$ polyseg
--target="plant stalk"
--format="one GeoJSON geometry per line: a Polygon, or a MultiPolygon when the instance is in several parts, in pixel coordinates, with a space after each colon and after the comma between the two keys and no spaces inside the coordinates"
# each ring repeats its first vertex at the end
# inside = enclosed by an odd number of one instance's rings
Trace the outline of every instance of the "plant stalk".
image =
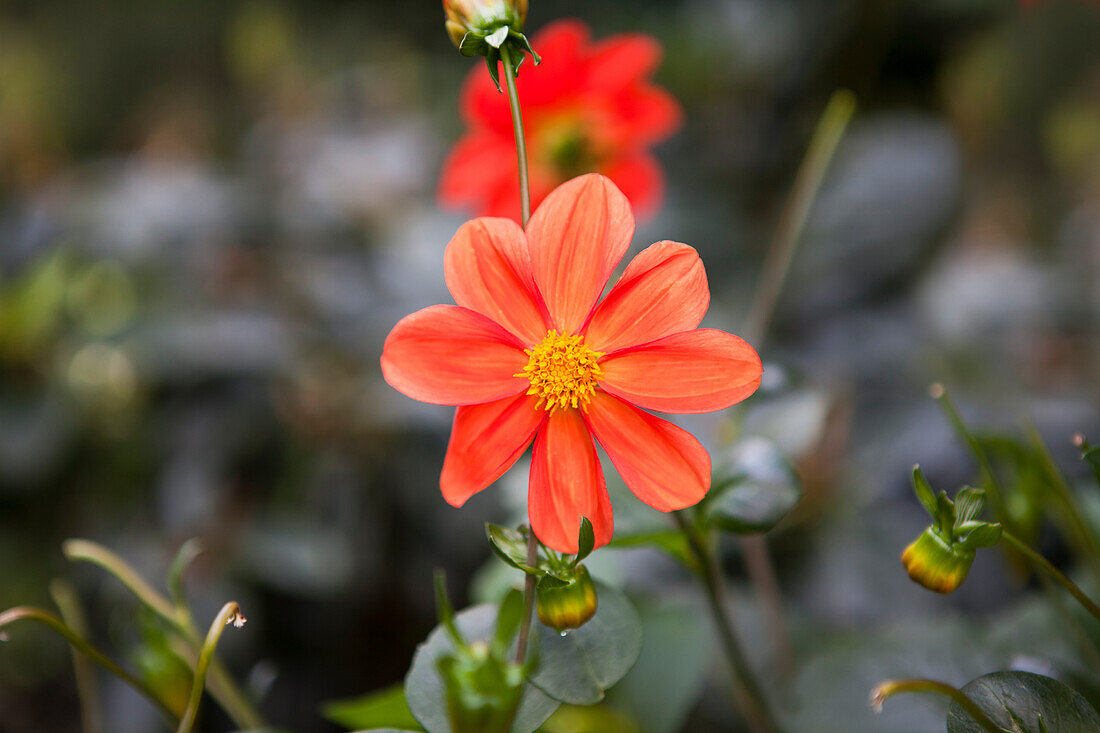
{"type": "Polygon", "coordinates": [[[775,720],[763,691],[742,650],[731,622],[731,617],[726,598],[722,573],[710,542],[701,537],[681,511],[672,511],[671,515],[686,539],[698,563],[698,570],[704,585],[709,609],[718,632],[730,670],[733,683],[732,696],[753,733],[777,733],[781,730],[775,720]]]}
{"type": "MultiPolygon", "coordinates": [[[[97,691],[94,670],[89,659],[82,654],[74,647],[72,651],[75,680],[80,704],[82,728],[84,733],[102,733],[102,711],[97,691]]],[[[50,594],[59,610],[62,620],[79,636],[84,638],[89,636],[87,619],[76,593],[70,584],[60,579],[54,579],[50,585],[50,594]]]]}
{"type": "Polygon", "coordinates": [[[213,659],[216,647],[226,627],[231,623],[238,628],[243,627],[245,620],[236,601],[225,604],[212,623],[200,651],[194,672],[193,683],[188,704],[178,726],[177,733],[191,733],[196,720],[206,682],[206,675],[213,659]]]}
{"type": "Polygon", "coordinates": [[[500,47],[501,60],[503,64],[506,86],[512,117],[516,149],[520,192],[522,224],[525,229],[531,214],[530,189],[528,167],[528,160],[523,122],[515,79],[515,68],[511,56],[512,52],[507,42],[500,47]]]}
{"type": "MultiPolygon", "coordinates": [[[[524,599],[524,607],[518,639],[515,660],[515,664],[523,665],[526,657],[536,590],[536,577],[526,572],[525,576],[524,599]]],[[[538,541],[534,534],[533,530],[529,530],[526,560],[528,567],[536,567],[538,559],[538,541]]]]}
{"type": "Polygon", "coordinates": [[[949,698],[958,704],[984,729],[989,733],[1009,733],[987,716],[976,703],[958,689],[948,684],[928,679],[909,679],[905,680],[889,680],[881,683],[872,690],[870,704],[879,713],[885,700],[899,693],[915,692],[939,694],[949,698]]]}
{"type": "Polygon", "coordinates": [[[1049,575],[1062,586],[1093,616],[1100,622],[1100,607],[1085,594],[1082,589],[1078,586],[1048,560],[1010,532],[1005,529],[1002,533],[1002,539],[1006,541],[1036,567],[1049,575]]]}

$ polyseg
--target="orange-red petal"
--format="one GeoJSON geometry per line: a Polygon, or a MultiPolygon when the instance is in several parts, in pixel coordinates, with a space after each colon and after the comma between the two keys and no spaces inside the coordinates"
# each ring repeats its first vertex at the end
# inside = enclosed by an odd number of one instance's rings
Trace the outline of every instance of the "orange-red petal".
{"type": "Polygon", "coordinates": [[[642,34],[620,34],[598,42],[590,49],[588,89],[591,93],[614,93],[649,76],[656,68],[661,60],[662,52],[660,44],[653,38],[642,34]]]}
{"type": "Polygon", "coordinates": [[[641,251],[628,265],[622,276],[595,310],[586,332],[586,344],[594,350],[605,353],[649,342],[669,335],[697,328],[709,306],[709,290],[704,266],[695,249],[685,244],[663,240],[641,251]]]}
{"type": "Polygon", "coordinates": [[[484,207],[484,202],[504,180],[511,180],[510,175],[515,165],[515,155],[511,139],[491,132],[474,132],[461,139],[449,153],[441,171],[438,193],[438,199],[441,205],[448,208],[472,207],[480,212],[484,207]]]}
{"type": "Polygon", "coordinates": [[[704,447],[689,433],[669,422],[638,409],[606,393],[598,392],[591,401],[585,414],[585,421],[612,461],[626,485],[641,501],[661,511],[681,509],[698,503],[709,490],[711,478],[711,460],[704,447]]]}
{"type": "Polygon", "coordinates": [[[762,370],[760,358],[752,346],[737,336],[713,329],[701,329],[676,334],[639,346],[611,353],[600,360],[604,373],[600,386],[606,391],[642,408],[671,413],[699,413],[723,409],[750,396],[759,386],[762,370]]]}
{"type": "Polygon", "coordinates": [[[462,225],[447,246],[444,257],[445,281],[457,304],[478,312],[506,328],[527,345],[538,344],[545,336],[548,329],[543,313],[544,307],[535,287],[529,250],[524,232],[514,220],[503,218],[479,218],[462,225]]]}
{"type": "Polygon", "coordinates": [[[609,542],[613,533],[612,510],[601,466],[588,429],[578,411],[568,409],[553,411],[535,439],[530,478],[528,508],[532,529],[542,543],[559,552],[576,553],[578,548],[578,535],[582,517],[587,517],[593,524],[597,548],[609,542]]]}
{"type": "Polygon", "coordinates": [[[627,157],[614,159],[605,162],[601,172],[612,180],[629,200],[635,215],[638,219],[645,219],[654,215],[664,196],[665,184],[664,175],[660,165],[652,155],[645,153],[638,153],[627,157]]]}
{"type": "Polygon", "coordinates": [[[529,445],[547,413],[535,407],[537,399],[533,396],[521,394],[484,404],[458,406],[440,479],[440,486],[445,500],[453,506],[462,506],[469,497],[493,483],[511,467],[529,445]]]}
{"type": "Polygon", "coordinates": [[[563,184],[550,193],[532,216],[527,228],[527,235],[531,250],[535,281],[546,302],[553,325],[562,332],[577,333],[586,320],[604,288],[611,273],[625,254],[634,232],[634,219],[628,200],[610,180],[599,174],[586,174],[563,184]]]}
{"type": "Polygon", "coordinates": [[[529,379],[515,376],[529,360],[519,341],[502,327],[479,313],[459,306],[437,305],[423,309],[403,318],[391,331],[384,344],[381,365],[384,378],[393,388],[414,399],[432,404],[453,405],[478,404],[517,394],[529,386],[529,379]]]}

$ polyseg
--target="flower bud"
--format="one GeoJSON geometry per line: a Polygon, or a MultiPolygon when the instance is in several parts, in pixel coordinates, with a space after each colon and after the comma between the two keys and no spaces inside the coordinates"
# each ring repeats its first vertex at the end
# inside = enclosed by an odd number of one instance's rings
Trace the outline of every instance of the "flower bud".
{"type": "Polygon", "coordinates": [[[448,715],[453,733],[509,733],[523,692],[524,673],[521,667],[492,655],[486,642],[475,641],[453,655],[441,657],[438,662],[438,668],[444,683],[448,715]]]}
{"type": "Polygon", "coordinates": [[[957,542],[948,542],[932,527],[928,527],[902,554],[902,561],[911,579],[929,589],[944,594],[951,593],[965,580],[976,553],[957,542]]]}
{"type": "Polygon", "coordinates": [[[522,31],[526,17],[528,5],[527,0],[443,0],[443,6],[446,18],[445,25],[455,47],[464,50],[463,41],[469,33],[479,40],[483,40],[503,27],[507,27],[518,33],[522,31]]]}
{"type": "Polygon", "coordinates": [[[537,588],[537,608],[540,621],[547,626],[563,631],[580,627],[593,617],[597,609],[597,594],[595,585],[584,565],[576,565],[574,576],[563,585],[553,582],[545,582],[546,578],[541,579],[537,588]]]}

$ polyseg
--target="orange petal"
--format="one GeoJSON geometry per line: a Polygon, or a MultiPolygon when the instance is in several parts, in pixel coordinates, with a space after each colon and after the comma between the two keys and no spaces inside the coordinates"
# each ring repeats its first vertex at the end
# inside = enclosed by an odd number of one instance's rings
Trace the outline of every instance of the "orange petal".
{"type": "Polygon", "coordinates": [[[455,306],[437,305],[417,311],[398,322],[385,340],[381,362],[383,376],[391,386],[413,399],[434,404],[453,405],[478,404],[513,395],[529,387],[529,379],[512,376],[522,370],[528,359],[516,338],[490,319],[469,309],[455,306]]]}
{"type": "Polygon", "coordinates": [[[535,288],[529,251],[523,230],[513,220],[502,218],[480,218],[466,223],[460,228],[446,248],[444,262],[446,283],[457,304],[478,312],[503,326],[529,345],[538,344],[545,336],[548,329],[543,314],[542,300],[535,288]]]}
{"type": "Polygon", "coordinates": [[[672,413],[698,413],[723,409],[744,399],[754,393],[759,385],[762,372],[761,360],[753,347],[737,336],[713,329],[699,329],[672,335],[647,344],[611,353],[599,361],[605,373],[599,387],[622,399],[646,409],[672,413]]]}
{"type": "Polygon", "coordinates": [[[627,250],[634,231],[634,219],[628,200],[609,179],[598,174],[586,174],[563,184],[550,193],[533,215],[527,227],[527,234],[531,249],[535,281],[546,302],[554,326],[565,333],[577,333],[585,322],[612,272],[627,250]]]}
{"type": "Polygon", "coordinates": [[[473,132],[461,139],[449,153],[441,171],[437,195],[441,205],[447,208],[471,207],[479,211],[484,208],[484,203],[501,181],[509,178],[509,173],[514,166],[515,155],[511,139],[489,132],[473,132]]]}
{"type": "Polygon", "coordinates": [[[592,432],[605,450],[629,489],[643,502],[661,511],[681,509],[698,503],[710,488],[711,460],[704,447],[689,433],[671,423],[636,408],[606,393],[598,392],[589,404],[585,419],[592,432]]]}
{"type": "Polygon", "coordinates": [[[596,43],[591,51],[589,73],[587,84],[590,92],[607,94],[616,92],[633,83],[638,82],[653,72],[661,60],[662,52],[660,44],[654,38],[640,34],[619,34],[596,43]]]}
{"type": "Polygon", "coordinates": [[[493,483],[511,467],[530,443],[547,413],[534,407],[538,398],[524,394],[514,396],[483,404],[458,407],[440,479],[441,490],[446,501],[456,507],[463,505],[469,497],[493,483]]]}
{"type": "Polygon", "coordinates": [[[577,410],[554,410],[535,440],[530,479],[528,508],[532,529],[543,544],[559,552],[576,553],[578,549],[578,535],[582,517],[587,517],[593,524],[597,548],[609,542],[613,533],[612,510],[599,460],[588,429],[577,410]]]}
{"type": "Polygon", "coordinates": [[[664,175],[660,165],[654,157],[646,153],[638,153],[627,157],[610,161],[599,171],[610,178],[620,189],[630,202],[635,216],[639,219],[651,218],[655,213],[664,196],[664,175]]]}
{"type": "Polygon", "coordinates": [[[629,263],[622,276],[594,312],[586,333],[586,344],[595,351],[608,352],[649,342],[662,337],[696,328],[705,314],[709,304],[709,291],[704,266],[695,249],[685,244],[663,241],[652,245],[640,253],[629,263]]]}

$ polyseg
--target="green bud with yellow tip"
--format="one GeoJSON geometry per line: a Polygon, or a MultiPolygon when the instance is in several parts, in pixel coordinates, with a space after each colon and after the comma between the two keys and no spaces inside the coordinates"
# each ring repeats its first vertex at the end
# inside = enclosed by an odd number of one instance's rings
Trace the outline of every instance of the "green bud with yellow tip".
{"type": "Polygon", "coordinates": [[[536,592],[538,617],[543,624],[559,631],[578,628],[591,619],[596,613],[598,602],[595,584],[584,565],[577,565],[570,579],[562,579],[552,576],[544,576],[538,583],[536,592]]]}
{"type": "Polygon", "coordinates": [[[993,546],[1001,540],[1002,528],[1000,524],[988,523],[977,519],[984,507],[984,490],[967,487],[960,490],[953,501],[942,491],[935,495],[918,467],[913,468],[914,489],[921,503],[933,518],[934,523],[923,531],[919,537],[904,550],[901,559],[911,579],[929,589],[941,593],[951,593],[963,583],[973,562],[977,549],[993,546]]]}

